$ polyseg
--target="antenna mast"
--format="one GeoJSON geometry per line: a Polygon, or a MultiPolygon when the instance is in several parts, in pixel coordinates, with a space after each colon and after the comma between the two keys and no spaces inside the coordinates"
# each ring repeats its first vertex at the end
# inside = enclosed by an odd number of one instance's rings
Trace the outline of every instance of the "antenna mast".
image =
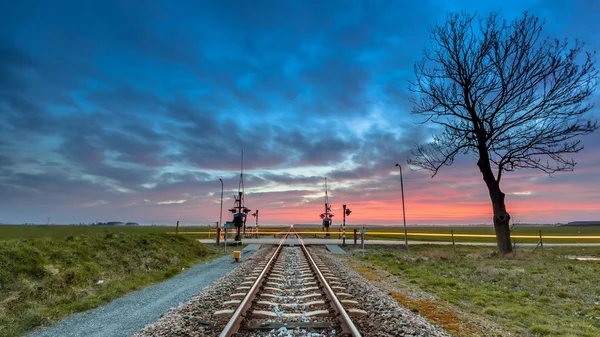
{"type": "Polygon", "coordinates": [[[328,208],[328,194],[327,183],[327,179],[325,176],[325,213],[327,218],[328,216],[329,211],[328,208]]]}
{"type": "Polygon", "coordinates": [[[332,222],[331,218],[333,217],[333,214],[329,213],[331,212],[331,205],[329,204],[328,195],[327,179],[325,176],[325,201],[324,208],[325,206],[324,212],[320,216],[322,220],[322,229],[325,230],[327,239],[329,236],[329,227],[331,226],[332,222]]]}
{"type": "Polygon", "coordinates": [[[241,153],[241,168],[240,179],[238,189],[238,193],[240,197],[240,205],[239,203],[240,210],[240,212],[243,207],[243,200],[244,200],[243,196],[244,192],[243,173],[243,159],[244,151],[242,148],[241,153]]]}
{"type": "Polygon", "coordinates": [[[235,241],[241,241],[242,235],[241,237],[240,229],[243,228],[244,235],[246,231],[246,224],[247,214],[252,211],[244,206],[244,194],[243,171],[243,157],[244,151],[242,148],[241,155],[241,161],[240,178],[238,188],[238,195],[234,197],[234,207],[229,210],[234,216],[234,225],[236,228],[236,232],[235,241]]]}

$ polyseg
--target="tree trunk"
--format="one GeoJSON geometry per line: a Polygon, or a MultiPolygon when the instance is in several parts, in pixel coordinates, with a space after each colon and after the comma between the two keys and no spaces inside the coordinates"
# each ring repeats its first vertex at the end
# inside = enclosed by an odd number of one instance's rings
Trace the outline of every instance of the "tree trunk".
{"type": "Polygon", "coordinates": [[[509,226],[510,216],[505,207],[505,195],[501,190],[498,182],[495,178],[488,160],[480,159],[478,165],[483,176],[483,178],[487,186],[492,204],[494,217],[493,218],[494,226],[499,254],[502,256],[512,252],[512,247],[510,235],[510,228],[509,226]]]}

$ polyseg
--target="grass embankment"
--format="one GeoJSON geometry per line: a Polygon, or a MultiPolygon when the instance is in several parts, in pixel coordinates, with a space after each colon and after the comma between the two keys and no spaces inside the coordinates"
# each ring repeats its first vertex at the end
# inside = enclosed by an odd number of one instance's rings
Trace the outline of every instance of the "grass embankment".
{"type": "MultiPolygon", "coordinates": [[[[0,240],[19,239],[28,239],[45,237],[50,238],[62,238],[69,235],[74,235],[85,234],[89,235],[94,234],[101,234],[106,232],[115,233],[132,233],[142,234],[175,232],[175,226],[92,226],[70,225],[0,225],[0,240]]],[[[189,232],[204,233],[198,235],[197,238],[207,238],[207,233],[210,227],[202,227],[180,226],[178,231],[181,233],[189,232]]]]}
{"type": "Polygon", "coordinates": [[[187,237],[164,234],[132,234],[107,232],[88,235],[67,236],[62,238],[50,238],[20,239],[0,241],[0,336],[18,336],[37,327],[51,325],[68,315],[104,304],[127,293],[173,276],[193,264],[213,258],[218,254],[207,246],[187,237]]]}
{"type": "Polygon", "coordinates": [[[381,247],[368,247],[365,258],[355,254],[352,265],[365,276],[377,283],[408,308],[437,323],[449,331],[460,336],[489,336],[493,335],[536,336],[600,336],[600,285],[597,280],[600,273],[600,262],[567,260],[563,255],[572,254],[600,256],[600,248],[546,248],[543,252],[520,249],[515,257],[502,259],[494,256],[492,248],[465,246],[457,247],[456,254],[449,246],[413,246],[409,253],[397,248],[381,247]]]}

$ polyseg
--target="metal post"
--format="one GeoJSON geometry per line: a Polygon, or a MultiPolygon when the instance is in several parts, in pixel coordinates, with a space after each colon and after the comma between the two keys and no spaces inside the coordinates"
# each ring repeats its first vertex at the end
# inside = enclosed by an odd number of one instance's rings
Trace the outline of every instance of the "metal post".
{"type": "Polygon", "coordinates": [[[345,246],[346,234],[346,205],[343,205],[343,224],[342,237],[342,241],[343,239],[342,245],[345,246]]]}
{"type": "Polygon", "coordinates": [[[353,234],[354,232],[354,245],[358,244],[357,243],[357,229],[354,229],[353,234]]]}
{"type": "Polygon", "coordinates": [[[179,221],[177,221],[176,226],[176,234],[178,234],[179,221]]]}
{"type": "Polygon", "coordinates": [[[361,237],[362,253],[363,258],[365,255],[365,228],[363,225],[363,230],[361,232],[361,237]]]}
{"type": "Polygon", "coordinates": [[[408,252],[408,246],[407,231],[406,226],[405,207],[404,198],[403,185],[402,170],[400,165],[398,164],[395,165],[399,168],[401,185],[402,207],[403,213],[404,230],[405,244],[405,248],[408,252]]]}
{"type": "Polygon", "coordinates": [[[455,251],[455,240],[453,230],[451,230],[452,242],[453,248],[454,253],[455,251]]]}
{"type": "Polygon", "coordinates": [[[543,253],[543,243],[542,236],[542,232],[540,229],[539,232],[540,243],[541,249],[543,253]]]}
{"type": "MultiPolygon", "coordinates": [[[[221,183],[221,190],[220,209],[220,215],[219,226],[217,227],[222,227],[222,217],[223,199],[223,183],[222,178],[218,178],[221,183]]],[[[225,249],[227,245],[227,232],[225,229],[224,243],[225,249]]]]}
{"type": "Polygon", "coordinates": [[[216,232],[216,245],[219,246],[220,242],[221,227],[217,227],[216,232]]]}

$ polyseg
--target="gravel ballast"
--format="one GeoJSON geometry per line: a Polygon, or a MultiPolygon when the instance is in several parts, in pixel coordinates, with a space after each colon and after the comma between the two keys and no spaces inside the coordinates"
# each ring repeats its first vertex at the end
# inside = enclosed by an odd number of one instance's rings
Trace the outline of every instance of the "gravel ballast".
{"type": "Polygon", "coordinates": [[[231,307],[224,307],[223,303],[232,299],[229,295],[236,292],[236,289],[258,264],[270,256],[274,249],[274,246],[263,246],[250,258],[239,264],[238,267],[217,282],[204,289],[204,291],[196,296],[192,297],[191,300],[172,310],[163,316],[157,321],[149,325],[134,335],[134,337],[181,336],[218,336],[228,319],[218,319],[213,316],[214,312],[227,308],[235,310],[235,306],[231,307]]]}
{"type": "Polygon", "coordinates": [[[345,284],[346,292],[353,295],[353,299],[361,303],[361,308],[369,313],[365,316],[352,320],[364,336],[425,336],[448,337],[452,336],[442,329],[429,323],[426,319],[422,318],[403,306],[390,296],[373,285],[359,273],[351,268],[343,261],[321,247],[313,247],[310,253],[318,255],[334,274],[345,284]]]}
{"type": "MultiPolygon", "coordinates": [[[[227,255],[208,262],[195,265],[184,272],[166,281],[129,294],[124,297],[117,299],[106,305],[68,317],[55,326],[31,333],[27,337],[76,337],[120,337],[130,336],[148,324],[157,320],[163,314],[187,301],[204,288],[212,284],[239,265],[232,260],[231,256],[227,255]]],[[[253,251],[245,250],[242,259],[250,257],[253,251]]]]}

